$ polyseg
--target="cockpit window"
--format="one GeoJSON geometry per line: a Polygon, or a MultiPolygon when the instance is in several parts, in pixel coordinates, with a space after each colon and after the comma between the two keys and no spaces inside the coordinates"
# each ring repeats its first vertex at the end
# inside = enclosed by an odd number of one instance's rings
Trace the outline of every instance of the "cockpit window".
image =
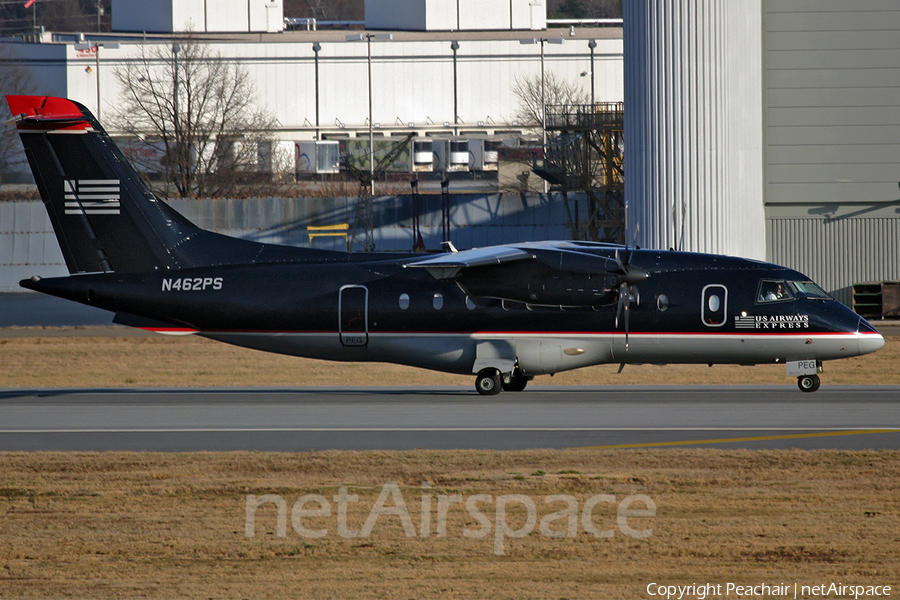
{"type": "Polygon", "coordinates": [[[822,299],[824,300],[831,299],[831,296],[815,283],[811,281],[788,281],[788,286],[795,297],[805,298],[822,299]]]}
{"type": "Polygon", "coordinates": [[[795,299],[789,288],[790,287],[785,280],[761,280],[759,288],[759,292],[757,302],[761,303],[785,301],[795,299]]]}
{"type": "Polygon", "coordinates": [[[802,298],[827,300],[832,298],[816,284],[810,281],[764,280],[760,281],[757,303],[782,302],[802,298]]]}

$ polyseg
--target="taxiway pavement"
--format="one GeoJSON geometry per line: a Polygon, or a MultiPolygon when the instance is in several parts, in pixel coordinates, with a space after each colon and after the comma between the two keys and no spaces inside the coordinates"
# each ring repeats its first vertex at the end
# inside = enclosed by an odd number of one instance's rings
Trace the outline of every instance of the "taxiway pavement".
{"type": "Polygon", "coordinates": [[[465,388],[136,389],[132,390],[0,390],[0,450],[42,450],[217,451],[240,450],[278,451],[398,449],[660,448],[685,447],[766,448],[900,449],[900,386],[825,386],[813,394],[803,394],[794,386],[704,386],[532,387],[523,392],[485,398],[465,388]]]}

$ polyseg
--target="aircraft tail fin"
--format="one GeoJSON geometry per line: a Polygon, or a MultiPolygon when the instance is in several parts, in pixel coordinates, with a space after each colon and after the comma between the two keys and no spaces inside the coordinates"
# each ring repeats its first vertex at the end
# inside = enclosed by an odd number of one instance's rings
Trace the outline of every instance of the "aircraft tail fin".
{"type": "Polygon", "coordinates": [[[68,99],[42,96],[6,96],[26,154],[70,273],[99,272],[135,272],[196,266],[178,247],[201,230],[156,197],[85,106],[68,99]]]}

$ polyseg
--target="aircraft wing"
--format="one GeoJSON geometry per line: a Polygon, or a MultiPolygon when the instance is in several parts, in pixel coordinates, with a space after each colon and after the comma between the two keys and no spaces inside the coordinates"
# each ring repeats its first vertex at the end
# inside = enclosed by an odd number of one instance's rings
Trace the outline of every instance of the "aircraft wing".
{"type": "Polygon", "coordinates": [[[534,258],[532,254],[520,248],[512,246],[492,246],[494,247],[479,248],[444,254],[404,265],[409,268],[424,268],[436,279],[451,279],[456,277],[463,269],[530,260],[534,258]]]}
{"type": "Polygon", "coordinates": [[[547,242],[506,245],[472,249],[441,255],[407,264],[407,268],[424,268],[437,279],[453,279],[466,269],[515,263],[526,261],[534,261],[535,267],[544,266],[566,272],[586,274],[600,274],[619,275],[623,270],[615,259],[584,251],[574,244],[563,242],[547,242]]]}

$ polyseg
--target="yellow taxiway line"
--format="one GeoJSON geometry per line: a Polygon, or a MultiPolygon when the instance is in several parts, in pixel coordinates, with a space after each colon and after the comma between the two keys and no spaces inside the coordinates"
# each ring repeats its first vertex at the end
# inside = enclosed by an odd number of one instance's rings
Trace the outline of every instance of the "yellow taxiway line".
{"type": "Polygon", "coordinates": [[[712,444],[781,440],[842,436],[887,433],[900,433],[900,429],[867,429],[863,430],[835,431],[811,433],[746,437],[697,440],[688,440],[664,442],[586,446],[579,447],[576,449],[617,449],[663,447],[712,444]]]}

